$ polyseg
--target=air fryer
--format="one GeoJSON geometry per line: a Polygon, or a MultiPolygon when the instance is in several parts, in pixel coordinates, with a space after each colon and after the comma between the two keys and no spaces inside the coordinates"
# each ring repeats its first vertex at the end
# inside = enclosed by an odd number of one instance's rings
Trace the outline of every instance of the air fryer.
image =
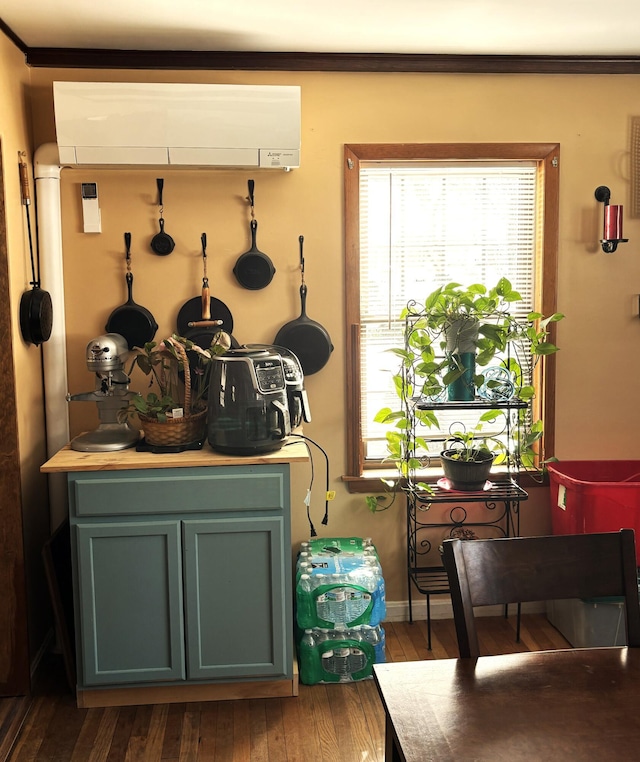
{"type": "Polygon", "coordinates": [[[246,348],[254,350],[265,350],[279,354],[282,357],[290,418],[290,425],[292,430],[296,429],[303,422],[311,423],[311,415],[306,391],[304,387],[304,376],[301,364],[297,356],[291,350],[277,345],[255,344],[246,344],[246,348]]]}
{"type": "Polygon", "coordinates": [[[274,451],[281,448],[291,429],[283,360],[277,353],[262,349],[239,348],[214,358],[209,385],[208,411],[208,440],[212,449],[226,454],[245,455],[274,451]]]}

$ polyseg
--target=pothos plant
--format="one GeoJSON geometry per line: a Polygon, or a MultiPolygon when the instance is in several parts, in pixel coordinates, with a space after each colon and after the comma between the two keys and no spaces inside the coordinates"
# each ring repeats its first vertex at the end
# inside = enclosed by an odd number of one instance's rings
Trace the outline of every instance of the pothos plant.
{"type": "Polygon", "coordinates": [[[415,430],[440,429],[437,411],[428,404],[446,401],[448,388],[469,370],[461,363],[457,340],[467,336],[471,325],[475,352],[472,383],[485,399],[496,401],[496,407],[483,412],[474,427],[448,432],[448,437],[456,439],[465,451],[480,447],[494,452],[496,465],[505,464],[528,470],[537,470],[540,463],[539,443],[543,433],[542,420],[531,420],[528,403],[535,397],[534,368],[541,359],[556,352],[558,348],[548,340],[550,324],[563,319],[562,312],[546,317],[540,312],[530,312],[524,319],[515,315],[514,307],[523,300],[507,278],[501,278],[492,289],[480,283],[467,286],[452,282],[435,289],[422,303],[410,302],[399,317],[405,321],[404,346],[388,348],[400,360],[400,367],[393,375],[393,384],[400,403],[396,409],[385,407],[376,414],[374,421],[393,427],[386,434],[387,460],[392,461],[398,472],[398,480],[384,480],[390,494],[366,497],[368,507],[374,512],[388,508],[393,501],[398,485],[410,478],[415,489],[433,493],[433,488],[426,482],[416,481],[415,475],[430,459],[428,441],[415,430]],[[500,417],[506,419],[510,412],[499,407],[501,401],[515,398],[524,405],[517,411],[519,425],[512,427],[512,440],[483,433],[483,426],[490,424],[493,431],[500,417]]]}

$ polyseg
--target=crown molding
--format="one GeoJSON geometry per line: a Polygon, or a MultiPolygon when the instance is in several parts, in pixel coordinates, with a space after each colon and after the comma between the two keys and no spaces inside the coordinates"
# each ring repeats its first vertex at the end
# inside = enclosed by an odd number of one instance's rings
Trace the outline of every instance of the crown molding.
{"type": "Polygon", "coordinates": [[[578,56],[458,55],[356,53],[256,52],[226,51],[177,51],[59,48],[25,48],[26,62],[31,67],[109,69],[210,70],[292,71],[424,73],[609,74],[640,74],[640,56],[578,56]]]}

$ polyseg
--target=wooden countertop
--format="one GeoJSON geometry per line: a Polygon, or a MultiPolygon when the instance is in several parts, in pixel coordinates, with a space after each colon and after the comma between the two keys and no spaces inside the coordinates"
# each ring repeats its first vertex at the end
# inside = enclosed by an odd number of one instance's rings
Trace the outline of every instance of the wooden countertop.
{"type": "Polygon", "coordinates": [[[47,473],[81,471],[99,471],[187,467],[227,466],[277,464],[308,461],[309,457],[306,445],[302,440],[293,437],[279,450],[265,454],[246,456],[226,455],[213,451],[206,442],[201,450],[194,450],[177,453],[157,454],[149,452],[137,452],[135,448],[109,452],[81,452],[73,450],[68,444],[41,466],[41,471],[47,473]]]}

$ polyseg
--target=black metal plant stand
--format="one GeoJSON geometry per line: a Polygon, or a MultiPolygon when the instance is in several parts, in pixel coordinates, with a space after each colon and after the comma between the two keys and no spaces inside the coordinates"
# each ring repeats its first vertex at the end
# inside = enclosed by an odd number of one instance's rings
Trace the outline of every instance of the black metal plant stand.
{"type": "MultiPolygon", "coordinates": [[[[526,492],[509,475],[505,480],[493,481],[486,491],[463,493],[450,491],[436,485],[433,495],[424,496],[409,488],[407,494],[407,555],[409,620],[413,623],[413,586],[421,594],[426,596],[428,649],[432,648],[431,623],[431,595],[450,594],[447,575],[440,561],[439,546],[444,539],[465,535],[465,530],[482,530],[482,536],[518,536],[520,519],[519,504],[529,497],[526,492]],[[476,511],[482,515],[470,518],[466,506],[470,504],[480,504],[476,511]],[[438,505],[444,506],[444,510],[434,516],[438,505]]],[[[519,640],[520,619],[518,606],[517,636],[519,640]]]]}
{"type": "MultiPolygon", "coordinates": [[[[528,499],[528,493],[518,484],[521,465],[517,451],[509,451],[501,472],[485,485],[485,489],[472,492],[452,491],[444,479],[433,486],[432,494],[418,487],[419,477],[414,465],[407,468],[406,479],[407,511],[407,558],[409,621],[413,621],[413,588],[426,597],[428,649],[432,648],[431,615],[431,595],[450,594],[447,576],[441,561],[440,546],[443,540],[448,538],[501,537],[518,536],[520,531],[520,503],[528,499]]],[[[507,375],[506,382],[493,383],[482,397],[477,394],[471,401],[450,401],[425,397],[402,399],[410,441],[407,453],[407,465],[416,463],[415,446],[420,411],[454,411],[469,420],[465,414],[495,410],[504,415],[504,428],[501,433],[507,443],[520,440],[523,412],[525,417],[530,410],[529,403],[518,398],[515,386],[507,375]]],[[[411,314],[405,321],[405,348],[410,349],[412,332],[421,315],[411,314]]],[[[405,367],[404,389],[416,389],[415,369],[405,367]]],[[[503,379],[504,373],[500,367],[485,371],[488,379],[490,371],[497,371],[493,379],[503,379]]],[[[521,607],[517,604],[517,640],[520,636],[520,619],[521,607]]],[[[507,348],[505,367],[510,367],[511,348],[507,348]]],[[[505,606],[505,617],[509,610],[505,606]]]]}

